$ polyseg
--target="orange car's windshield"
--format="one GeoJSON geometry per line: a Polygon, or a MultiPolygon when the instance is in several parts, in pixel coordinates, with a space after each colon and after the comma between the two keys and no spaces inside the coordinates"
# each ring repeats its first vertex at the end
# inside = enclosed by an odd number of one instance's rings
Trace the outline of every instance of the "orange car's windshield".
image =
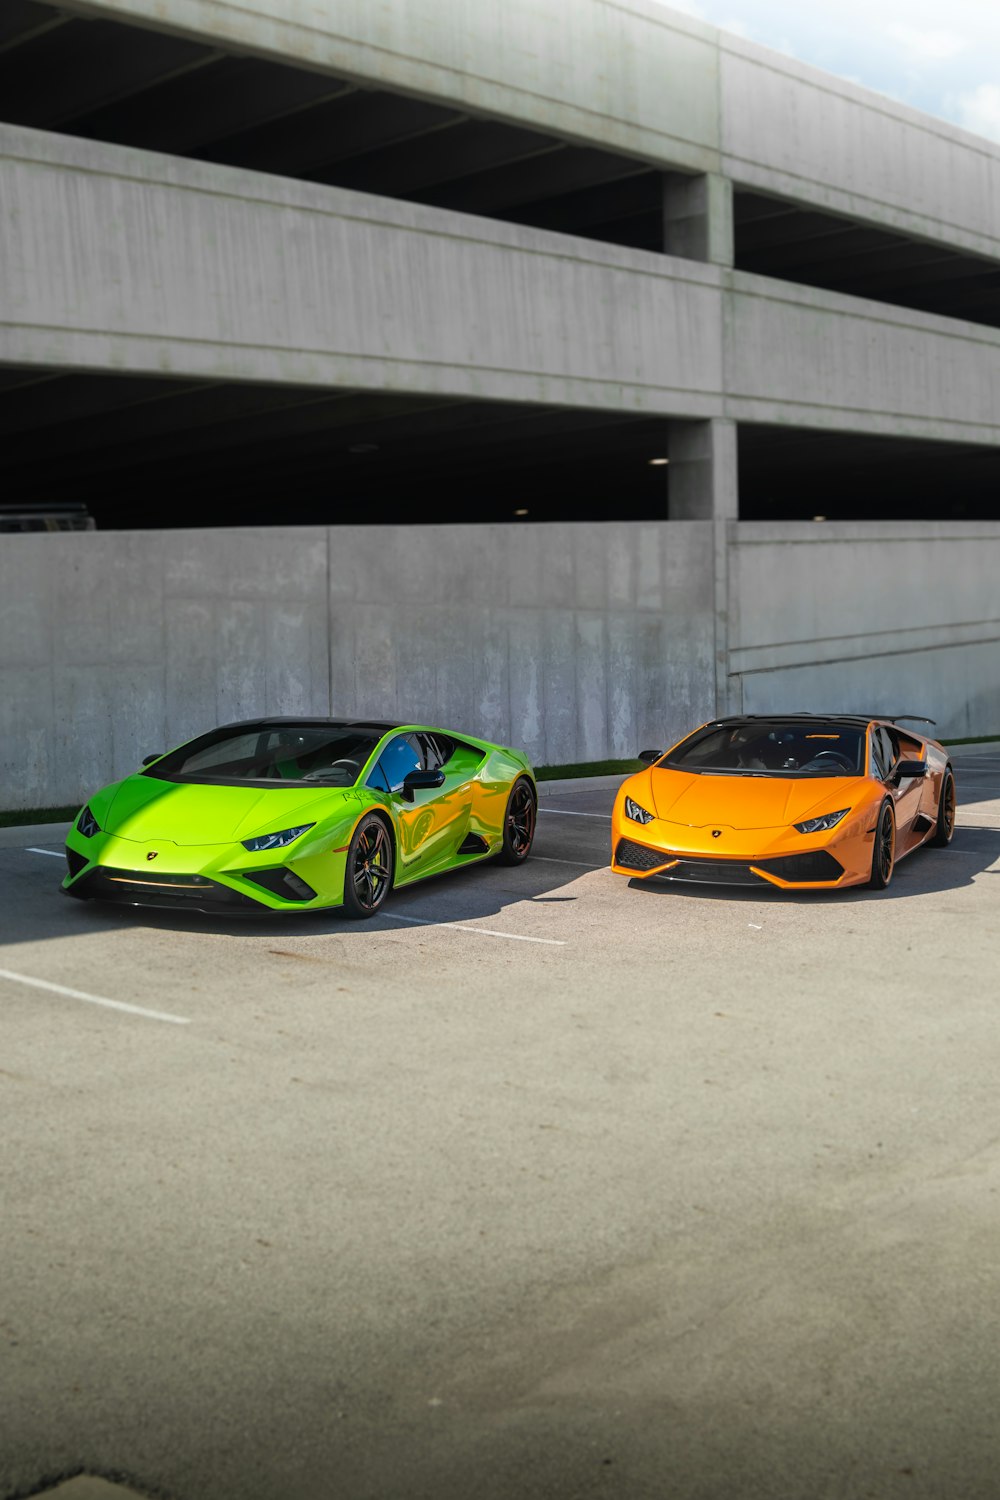
{"type": "Polygon", "coordinates": [[[743,724],[714,725],[698,731],[670,752],[662,765],[690,772],[713,774],[795,777],[857,776],[863,774],[865,755],[865,732],[861,727],[834,723],[754,720],[743,724]]]}

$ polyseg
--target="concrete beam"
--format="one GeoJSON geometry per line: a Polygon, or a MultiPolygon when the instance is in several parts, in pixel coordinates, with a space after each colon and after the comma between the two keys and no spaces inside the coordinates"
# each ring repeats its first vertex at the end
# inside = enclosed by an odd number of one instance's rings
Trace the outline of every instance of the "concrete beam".
{"type": "Polygon", "coordinates": [[[168,31],[222,48],[344,77],[375,88],[401,91],[628,154],[667,168],[721,174],[739,185],[1000,260],[1000,149],[996,144],[649,0],[509,0],[503,5],[469,5],[463,0],[397,0],[379,6],[346,0],[291,5],[285,0],[97,0],[64,0],[63,9],[168,31]]]}
{"type": "Polygon", "coordinates": [[[711,267],[353,192],[11,127],[0,127],[0,192],[6,209],[0,359],[8,363],[475,397],[636,412],[712,413],[721,387],[721,313],[717,272],[711,267]]]}
{"type": "Polygon", "coordinates": [[[994,445],[1000,444],[1000,330],[734,271],[724,315],[726,415],[740,421],[994,445]]]}
{"type": "Polygon", "coordinates": [[[1000,445],[1000,331],[697,263],[336,189],[11,127],[0,127],[0,195],[5,205],[0,361],[13,364],[506,400],[691,419],[722,418],[1000,445]]]}
{"type": "Polygon", "coordinates": [[[720,32],[720,105],[723,123],[722,172],[743,186],[947,247],[1000,259],[1000,148],[997,144],[781,54],[720,32]]]}
{"type": "Polygon", "coordinates": [[[335,74],[381,90],[395,89],[588,144],[598,142],[614,150],[699,171],[718,170],[718,51],[713,28],[647,0],[631,0],[627,9],[603,0],[505,0],[504,5],[470,5],[464,0],[395,0],[382,6],[345,0],[290,5],[287,0],[124,0],[68,0],[66,9],[195,38],[215,46],[335,74]]]}

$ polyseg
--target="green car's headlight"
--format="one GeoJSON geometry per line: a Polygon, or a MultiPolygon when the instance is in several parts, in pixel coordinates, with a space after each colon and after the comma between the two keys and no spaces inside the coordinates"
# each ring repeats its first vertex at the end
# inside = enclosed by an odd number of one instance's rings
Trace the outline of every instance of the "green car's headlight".
{"type": "Polygon", "coordinates": [[[310,823],[242,841],[243,847],[250,852],[258,852],[270,849],[285,847],[290,844],[316,824],[310,823]]]}
{"type": "Polygon", "coordinates": [[[626,817],[641,824],[647,824],[653,821],[654,815],[626,795],[624,807],[626,817]]]}
{"type": "Polygon", "coordinates": [[[100,827],[89,806],[84,806],[78,816],[76,827],[78,832],[84,836],[89,838],[100,832],[100,827]]]}
{"type": "Polygon", "coordinates": [[[810,834],[831,829],[837,825],[847,814],[851,809],[846,808],[815,818],[794,825],[797,831],[803,834],[810,834]]]}

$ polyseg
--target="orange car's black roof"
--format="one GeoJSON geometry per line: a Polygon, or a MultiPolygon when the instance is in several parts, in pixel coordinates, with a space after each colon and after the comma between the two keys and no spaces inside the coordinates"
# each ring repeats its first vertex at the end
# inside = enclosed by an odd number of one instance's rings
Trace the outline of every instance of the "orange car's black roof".
{"type": "Polygon", "coordinates": [[[922,723],[934,726],[936,721],[922,716],[902,713],[888,714],[851,715],[838,713],[826,714],[800,712],[790,713],[775,712],[763,714],[729,716],[710,721],[714,725],[735,725],[771,722],[808,723],[818,721],[864,727],[873,722],[886,723],[896,723],[902,720],[922,723]]]}

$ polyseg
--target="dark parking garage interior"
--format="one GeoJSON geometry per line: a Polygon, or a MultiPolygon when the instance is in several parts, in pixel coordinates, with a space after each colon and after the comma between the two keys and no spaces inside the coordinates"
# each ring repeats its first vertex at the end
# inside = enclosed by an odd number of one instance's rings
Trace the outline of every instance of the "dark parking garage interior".
{"type": "MultiPolygon", "coordinates": [[[[669,512],[668,423],[662,418],[623,418],[621,413],[279,385],[215,383],[7,367],[0,371],[0,484],[8,519],[85,509],[100,529],[287,524],[664,519],[669,512]]],[[[1000,518],[1000,454],[991,448],[742,423],[738,430],[741,520],[975,520],[1000,518]]]]}

